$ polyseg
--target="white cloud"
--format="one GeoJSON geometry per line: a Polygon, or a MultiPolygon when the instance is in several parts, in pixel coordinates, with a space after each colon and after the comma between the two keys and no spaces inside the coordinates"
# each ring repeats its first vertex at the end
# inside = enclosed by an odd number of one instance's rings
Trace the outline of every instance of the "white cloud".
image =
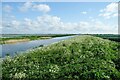
{"type": "Polygon", "coordinates": [[[44,4],[35,4],[34,2],[34,4],[30,2],[25,2],[27,3],[24,3],[22,7],[18,8],[21,10],[19,11],[25,12],[29,10],[29,9],[43,12],[45,13],[50,11],[50,7],[48,5],[44,4]]]}
{"type": "Polygon", "coordinates": [[[10,5],[7,5],[3,6],[3,11],[7,12],[11,12],[12,11],[12,7],[10,5]]]}
{"type": "Polygon", "coordinates": [[[33,9],[40,11],[45,12],[45,13],[50,11],[50,7],[48,5],[44,4],[38,4],[40,5],[35,5],[34,4],[33,9]]]}
{"type": "Polygon", "coordinates": [[[80,12],[83,14],[87,14],[87,12],[83,11],[85,12],[80,12]]]}
{"type": "Polygon", "coordinates": [[[19,23],[21,22],[14,20],[12,22],[11,20],[11,25],[17,27],[21,24],[19,23]]]}
{"type": "Polygon", "coordinates": [[[118,9],[118,3],[112,3],[108,5],[107,5],[105,9],[103,9],[103,11],[108,12],[116,12],[118,9]]]}
{"type": "MultiPolygon", "coordinates": [[[[2,32],[2,20],[0,20],[0,35],[2,32]]],[[[0,18],[1,18],[1,17],[0,16],[0,18]]]]}
{"type": "Polygon", "coordinates": [[[109,19],[113,17],[116,17],[118,14],[118,3],[112,3],[108,5],[107,4],[106,8],[105,8],[99,11],[102,12],[98,15],[103,17],[105,17],[103,18],[109,19]]]}
{"type": "MultiPolygon", "coordinates": [[[[76,29],[76,31],[79,31],[80,33],[118,33],[118,29],[115,29],[115,27],[113,25],[109,25],[103,22],[105,22],[97,21],[97,20],[95,21],[86,22],[86,21],[80,22],[75,29],[76,29]]],[[[116,28],[117,28],[117,27],[116,28]]]]}
{"type": "Polygon", "coordinates": [[[23,23],[24,25],[25,26],[30,27],[34,26],[32,24],[32,20],[27,18],[25,18],[23,23]]]}
{"type": "Polygon", "coordinates": [[[24,12],[28,11],[28,8],[29,10],[32,6],[32,3],[31,2],[27,2],[23,4],[22,7],[18,8],[20,9],[20,11],[24,12]]]}
{"type": "Polygon", "coordinates": [[[116,14],[113,14],[113,18],[114,17],[118,16],[118,13],[114,13],[116,14]]]}
{"type": "Polygon", "coordinates": [[[20,24],[20,22],[16,20],[10,20],[12,21],[7,22],[9,21],[3,21],[2,23],[3,29],[4,27],[11,28],[16,28],[14,29],[19,28],[20,24]]]}
{"type": "MultiPolygon", "coordinates": [[[[115,25],[116,24],[110,25],[113,23],[108,23],[100,21],[99,20],[92,17],[87,17],[91,20],[87,21],[82,21],[74,23],[68,22],[63,22],[60,17],[56,16],[47,15],[37,16],[37,17],[33,19],[27,18],[22,19],[24,20],[20,20],[20,21],[15,18],[15,16],[5,16],[4,14],[4,18],[2,23],[3,31],[4,33],[4,31],[8,32],[10,28],[12,34],[13,33],[118,33],[118,28],[117,24],[115,25]]],[[[27,2],[23,4],[23,5],[20,9],[20,11],[25,12],[29,10],[39,11],[45,13],[49,12],[51,9],[48,5],[44,4],[39,4],[28,2],[27,2]]],[[[100,10],[100,12],[99,16],[101,16],[107,19],[109,19],[117,16],[118,14],[118,4],[116,3],[112,3],[110,4],[104,8],[105,9],[100,10]]],[[[6,8],[4,5],[4,9],[6,12],[10,12],[12,9],[13,8],[7,5],[6,8]]],[[[82,14],[86,14],[88,13],[84,11],[80,13],[82,14]]]]}
{"type": "Polygon", "coordinates": [[[111,25],[97,20],[93,21],[81,21],[77,23],[72,23],[68,22],[66,23],[61,21],[61,18],[57,16],[45,15],[41,16],[36,17],[36,19],[34,20],[27,18],[26,17],[23,21],[19,21],[15,20],[8,22],[4,22],[3,24],[5,25],[3,26],[5,30],[5,26],[6,27],[12,28],[11,29],[16,31],[18,33],[20,30],[22,34],[23,33],[117,33],[118,31],[118,26],[114,25],[111,25]]]}

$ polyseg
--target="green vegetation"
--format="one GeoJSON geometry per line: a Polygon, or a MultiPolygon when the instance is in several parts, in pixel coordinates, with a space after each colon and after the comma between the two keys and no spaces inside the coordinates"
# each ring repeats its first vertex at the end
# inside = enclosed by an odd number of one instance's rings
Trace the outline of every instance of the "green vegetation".
{"type": "Polygon", "coordinates": [[[120,35],[118,34],[92,34],[93,36],[100,37],[106,39],[112,40],[113,41],[120,42],[120,35]]]}
{"type": "Polygon", "coordinates": [[[22,40],[26,41],[35,40],[44,39],[48,39],[52,38],[57,37],[70,36],[75,34],[47,34],[41,35],[37,34],[39,35],[35,34],[34,35],[30,34],[28,35],[26,34],[27,35],[18,34],[14,35],[16,34],[12,35],[13,34],[7,34],[5,35],[4,33],[3,38],[0,38],[0,44],[14,43],[15,42],[15,43],[20,41],[19,40],[23,41],[22,40]],[[14,41],[10,41],[10,40],[14,40],[14,41]],[[5,37],[6,36],[8,37],[5,37]]]}
{"type": "Polygon", "coordinates": [[[32,51],[24,53],[24,54],[13,57],[15,58],[10,58],[9,56],[4,59],[2,65],[2,74],[3,80],[5,79],[6,80],[9,78],[14,79],[29,79],[33,80],[37,79],[42,80],[120,80],[120,56],[118,48],[120,45],[116,42],[108,40],[102,39],[102,38],[85,35],[86,36],[77,36],[73,38],[63,41],[47,46],[35,49],[32,50],[32,51]]]}
{"type": "Polygon", "coordinates": [[[35,36],[20,36],[22,37],[18,37],[8,38],[0,38],[0,44],[4,44],[9,43],[8,41],[12,40],[16,40],[17,43],[17,40],[25,40],[25,38],[28,42],[28,40],[32,40],[45,39],[49,39],[53,37],[47,37],[35,36]]]}

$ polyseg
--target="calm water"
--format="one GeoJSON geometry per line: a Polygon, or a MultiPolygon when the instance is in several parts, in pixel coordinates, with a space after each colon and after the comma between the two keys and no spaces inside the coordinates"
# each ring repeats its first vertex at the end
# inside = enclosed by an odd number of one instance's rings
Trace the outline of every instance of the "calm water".
{"type": "Polygon", "coordinates": [[[14,56],[16,53],[28,50],[29,49],[37,47],[41,45],[48,45],[53,43],[56,42],[67,39],[72,37],[74,36],[68,36],[66,37],[58,37],[50,39],[42,40],[37,40],[26,42],[17,43],[13,44],[8,44],[0,45],[0,47],[2,47],[0,51],[2,51],[1,54],[2,52],[2,57],[5,57],[6,54],[11,54],[9,55],[14,56]]]}

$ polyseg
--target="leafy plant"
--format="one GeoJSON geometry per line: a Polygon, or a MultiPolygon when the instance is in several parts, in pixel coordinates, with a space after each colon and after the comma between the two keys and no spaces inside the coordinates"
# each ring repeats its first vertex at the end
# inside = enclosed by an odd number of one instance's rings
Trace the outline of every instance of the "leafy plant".
{"type": "Polygon", "coordinates": [[[3,75],[2,73],[3,79],[11,78],[9,79],[31,79],[50,80],[119,80],[120,78],[120,60],[118,47],[120,46],[118,43],[113,41],[107,40],[101,38],[85,35],[87,36],[77,36],[73,38],[66,40],[47,46],[42,47],[40,48],[34,49],[21,55],[15,56],[14,58],[6,57],[7,58],[3,60],[2,67],[3,75]]]}

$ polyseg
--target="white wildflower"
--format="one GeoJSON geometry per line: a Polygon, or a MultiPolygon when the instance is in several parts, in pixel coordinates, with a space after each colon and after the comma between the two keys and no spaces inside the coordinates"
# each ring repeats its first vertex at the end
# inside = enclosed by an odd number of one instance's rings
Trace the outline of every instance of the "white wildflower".
{"type": "Polygon", "coordinates": [[[10,56],[6,56],[6,60],[10,62],[12,61],[10,60],[12,60],[10,56]]]}
{"type": "Polygon", "coordinates": [[[60,71],[58,70],[60,70],[58,65],[51,65],[49,71],[49,72],[56,73],[60,71]]]}
{"type": "Polygon", "coordinates": [[[15,73],[14,78],[21,78],[19,79],[24,78],[25,78],[25,73],[21,72],[19,73],[15,73]]]}

